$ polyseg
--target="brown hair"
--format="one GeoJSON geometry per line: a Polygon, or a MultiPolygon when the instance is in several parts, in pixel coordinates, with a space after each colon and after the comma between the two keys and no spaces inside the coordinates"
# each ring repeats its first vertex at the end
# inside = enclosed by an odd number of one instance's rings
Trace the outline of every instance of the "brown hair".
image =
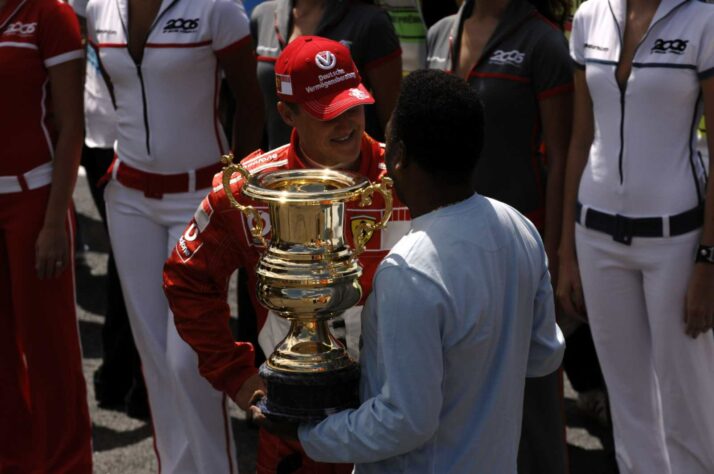
{"type": "Polygon", "coordinates": [[[562,31],[565,21],[571,13],[572,5],[571,0],[528,0],[537,10],[542,15],[547,19],[558,26],[562,31]]]}

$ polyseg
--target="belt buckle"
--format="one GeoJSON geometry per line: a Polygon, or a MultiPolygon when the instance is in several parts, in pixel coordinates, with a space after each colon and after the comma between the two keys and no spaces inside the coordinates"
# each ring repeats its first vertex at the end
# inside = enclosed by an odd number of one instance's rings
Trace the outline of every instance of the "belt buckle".
{"type": "Polygon", "coordinates": [[[630,245],[632,240],[634,227],[632,219],[618,214],[615,214],[615,228],[612,236],[614,241],[621,243],[625,245],[630,245]]]}

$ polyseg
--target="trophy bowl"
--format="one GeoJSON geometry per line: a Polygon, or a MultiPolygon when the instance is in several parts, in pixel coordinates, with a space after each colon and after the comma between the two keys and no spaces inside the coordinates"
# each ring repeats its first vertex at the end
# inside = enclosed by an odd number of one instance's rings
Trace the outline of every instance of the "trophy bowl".
{"type": "Polygon", "coordinates": [[[223,185],[231,204],[245,214],[253,216],[252,236],[266,247],[257,265],[257,295],[260,303],[291,323],[289,331],[259,370],[266,383],[269,396],[260,403],[262,411],[269,417],[295,421],[320,420],[329,414],[358,405],[359,365],[350,358],[345,348],[329,331],[328,321],[358,303],[362,295],[359,279],[362,269],[356,257],[361,253],[374,230],[385,226],[391,215],[392,203],[391,180],[385,177],[378,185],[355,173],[324,169],[308,169],[267,171],[252,175],[239,165],[232,163],[232,155],[224,157],[223,185]],[[385,210],[380,223],[362,222],[353,236],[354,250],[344,241],[345,203],[358,200],[361,206],[370,204],[373,192],[379,192],[385,200],[385,210]],[[236,171],[245,179],[240,192],[249,199],[268,204],[271,227],[270,243],[263,238],[262,221],[253,207],[239,204],[230,190],[230,179],[236,171]]]}

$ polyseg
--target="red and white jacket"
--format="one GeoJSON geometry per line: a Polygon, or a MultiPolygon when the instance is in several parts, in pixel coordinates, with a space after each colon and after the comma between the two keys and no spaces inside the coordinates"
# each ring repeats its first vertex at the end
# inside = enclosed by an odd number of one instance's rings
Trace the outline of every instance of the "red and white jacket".
{"type": "MultiPolygon", "coordinates": [[[[200,372],[217,389],[234,395],[246,379],[255,372],[252,344],[244,342],[235,342],[228,325],[229,311],[227,300],[228,280],[237,268],[247,268],[249,288],[256,288],[255,268],[264,249],[250,234],[251,220],[231,206],[224,191],[220,173],[214,177],[214,188],[201,204],[165,265],[164,272],[164,286],[179,334],[198,354],[200,372]]],[[[359,315],[364,301],[371,290],[372,278],[380,262],[396,242],[409,230],[409,212],[396,198],[392,217],[386,229],[375,231],[359,259],[364,271],[359,281],[363,289],[363,300],[354,308],[345,313],[348,347],[354,356],[358,344],[360,324],[359,315]]],[[[266,153],[258,151],[243,159],[241,163],[251,173],[268,170],[309,168],[296,153],[298,137],[293,130],[291,143],[266,153]]],[[[285,321],[270,313],[258,301],[253,290],[250,296],[258,319],[257,324],[261,346],[267,356],[286,333],[285,321]]],[[[362,140],[360,174],[373,181],[379,181],[386,173],[383,146],[365,134],[362,140]]],[[[347,242],[352,242],[352,231],[362,219],[380,221],[384,210],[383,198],[375,193],[372,205],[362,208],[356,202],[346,203],[345,230],[347,242]]],[[[270,224],[267,204],[250,200],[240,192],[243,181],[237,173],[232,180],[232,191],[240,203],[252,205],[259,211],[264,221],[264,236],[270,241],[270,224]]]]}
{"type": "Polygon", "coordinates": [[[70,6],[56,0],[9,0],[0,11],[0,137],[1,141],[0,166],[0,176],[15,176],[22,175],[41,167],[47,185],[51,173],[51,162],[57,138],[53,123],[48,69],[68,61],[80,59],[83,55],[78,22],[70,6]]]}

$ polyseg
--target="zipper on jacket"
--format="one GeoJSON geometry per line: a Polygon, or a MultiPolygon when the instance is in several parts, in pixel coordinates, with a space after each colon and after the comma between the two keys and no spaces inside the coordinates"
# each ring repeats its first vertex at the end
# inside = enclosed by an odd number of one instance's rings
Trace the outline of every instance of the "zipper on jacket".
{"type": "MultiPolygon", "coordinates": [[[[625,84],[624,88],[620,88],[620,106],[621,110],[620,119],[620,146],[618,158],[618,167],[619,173],[620,185],[623,185],[624,180],[623,171],[624,140],[624,126],[625,104],[625,95],[629,78],[628,79],[625,84]]],[[[615,72],[615,76],[617,76],[617,66],[615,72]]],[[[617,82],[617,77],[615,79],[617,82]]]]}
{"type": "Polygon", "coordinates": [[[689,0],[685,0],[673,8],[665,15],[649,26],[642,38],[638,43],[633,51],[631,68],[623,88],[621,87],[617,79],[617,69],[622,57],[624,46],[624,38],[615,14],[609,1],[608,6],[618,31],[618,38],[620,42],[620,52],[618,60],[614,70],[615,82],[620,92],[620,106],[621,110],[620,123],[620,147],[618,157],[618,165],[620,184],[622,186],[624,182],[623,160],[624,150],[624,126],[625,104],[625,96],[630,76],[634,67],[636,54],[639,48],[642,45],[656,25],[669,16],[683,5],[689,0]]]}
{"type": "Polygon", "coordinates": [[[144,124],[145,131],[146,143],[147,154],[151,156],[150,141],[150,131],[148,117],[148,111],[145,88],[142,71],[141,68],[141,64],[136,64],[136,68],[141,88],[142,103],[144,124]]]}
{"type": "Polygon", "coordinates": [[[117,1],[116,5],[119,12],[119,18],[121,22],[124,33],[127,39],[127,52],[134,63],[136,67],[138,78],[140,83],[142,100],[142,109],[145,129],[147,154],[151,156],[150,141],[150,130],[148,116],[148,107],[146,97],[146,90],[141,67],[141,63],[143,63],[143,56],[145,52],[146,44],[151,33],[164,15],[177,4],[179,0],[174,0],[161,12],[157,16],[152,24],[151,24],[144,40],[144,44],[142,48],[142,56],[140,62],[136,62],[129,52],[128,49],[128,41],[129,35],[127,26],[124,21],[119,6],[118,0],[117,1]]]}
{"type": "MultiPolygon", "coordinates": [[[[613,72],[615,82],[620,94],[620,144],[618,156],[618,166],[620,187],[622,186],[624,181],[623,166],[624,144],[624,123],[625,101],[625,95],[629,79],[629,75],[626,79],[624,86],[620,86],[617,75],[618,67],[622,58],[624,47],[624,40],[621,28],[613,11],[610,2],[607,3],[618,31],[618,37],[620,45],[620,50],[618,59],[613,72]]],[[[636,53],[636,48],[633,54],[633,63],[636,53]]],[[[632,65],[629,74],[631,75],[632,73],[632,65]]]]}

